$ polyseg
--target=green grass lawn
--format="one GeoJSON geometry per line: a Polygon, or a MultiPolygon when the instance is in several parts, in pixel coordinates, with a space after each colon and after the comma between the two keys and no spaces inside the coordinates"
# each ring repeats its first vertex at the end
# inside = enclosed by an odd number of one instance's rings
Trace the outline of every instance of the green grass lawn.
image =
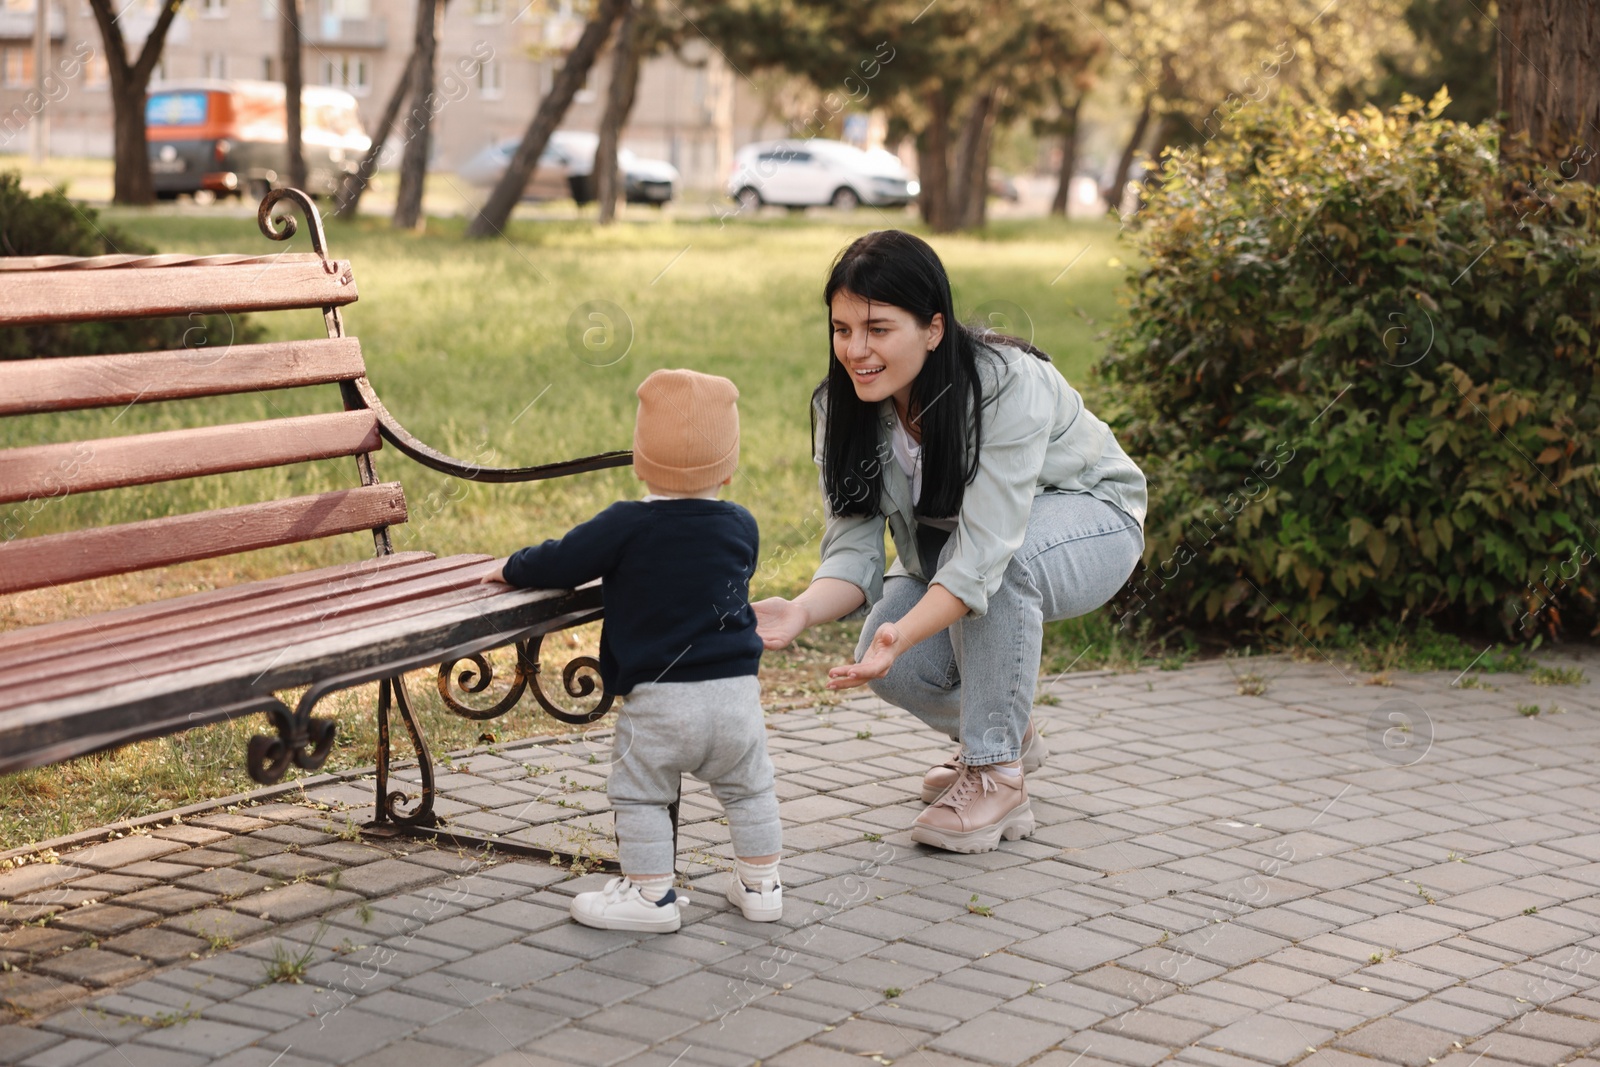
{"type": "MultiPolygon", "coordinates": [[[[514,222],[503,240],[466,242],[461,221],[432,219],[424,236],[398,235],[377,218],[331,226],[330,253],[353,261],[361,300],[345,311],[346,332],[361,339],[371,379],[393,413],[421,439],[459,457],[500,464],[538,463],[630,446],[636,385],[657,367],[687,367],[731,377],[741,389],[742,459],[726,497],[749,507],[762,527],[762,562],[752,597],[799,592],[816,565],[820,502],[808,442],[808,397],[830,358],[822,287],[834,256],[860,232],[908,222],[864,209],[846,220],[778,219],[747,222],[632,220],[603,231],[586,222],[514,222]],[[597,352],[569,343],[569,320],[591,301],[610,301],[632,342],[597,352]]],[[[1098,337],[1117,313],[1115,288],[1123,269],[1115,224],[1038,221],[997,225],[984,235],[933,238],[953,280],[958,315],[967,320],[1000,309],[1006,329],[1031,335],[1094,405],[1098,387],[1090,371],[1104,348],[1098,337]]],[[[250,787],[241,770],[244,739],[263,727],[255,717],[0,781],[0,849],[250,787]]],[[[641,492],[629,468],[513,487],[455,483],[387,450],[375,457],[380,476],[405,483],[412,520],[395,531],[397,548],[500,554],[562,532],[618,498],[641,492]]],[[[0,599],[0,629],[371,554],[365,534],[0,599]]],[[[354,485],[353,464],[331,461],[291,470],[256,472],[52,501],[29,522],[29,535],[354,485]]],[[[338,409],[337,389],[323,388],[9,420],[0,425],[3,445],[79,439],[338,409]]],[[[158,214],[109,209],[102,218],[169,253],[281,251],[238,215],[158,214]]],[[[803,648],[766,657],[762,673],[769,708],[815,703],[826,667],[848,657],[856,627],[838,623],[809,635],[803,648]]],[[[553,731],[553,721],[523,710],[490,725],[467,722],[444,713],[429,683],[413,680],[435,752],[475,744],[486,730],[500,740],[553,731]]],[[[328,768],[370,764],[375,740],[370,691],[358,690],[322,706],[341,718],[341,739],[328,768]]],[[[267,340],[320,335],[319,312],[254,315],[267,340]]],[[[1047,664],[1077,655],[1088,622],[1056,638],[1047,664]]],[[[569,655],[595,641],[592,627],[573,646],[557,639],[569,655]]],[[[1077,666],[1105,665],[1112,641],[1077,666]]],[[[290,250],[311,250],[303,231],[290,250]]]]}
{"type": "MultiPolygon", "coordinates": [[[[849,227],[807,221],[739,224],[652,222],[601,230],[586,224],[515,224],[505,240],[464,241],[458,220],[434,221],[425,236],[401,236],[374,219],[330,229],[331,254],[353,261],[361,300],[345,312],[347,332],[360,338],[372,381],[392,412],[419,438],[455,455],[498,464],[538,463],[630,446],[635,386],[655,368],[685,367],[728,376],[741,388],[741,468],[726,496],[753,511],[763,530],[763,594],[797,591],[811,572],[820,500],[809,450],[807,396],[825,372],[829,341],[820,293],[832,259],[850,239],[879,221],[863,210],[849,227]],[[607,301],[618,310],[610,348],[593,351],[569,342],[569,321],[591,301],[607,301]]],[[[1102,352],[1097,335],[1115,312],[1115,226],[1041,223],[985,239],[955,236],[934,242],[953,276],[958,316],[1005,301],[1014,329],[1032,328],[1034,339],[1093,403],[1096,386],[1089,369],[1102,352]]],[[[376,457],[380,476],[405,483],[413,520],[397,536],[406,547],[501,554],[563,530],[638,487],[628,469],[518,486],[462,486],[388,451],[376,457]]],[[[309,469],[249,473],[54,502],[30,523],[29,534],[337,487],[351,482],[351,464],[337,461],[309,469]]],[[[83,438],[337,409],[337,390],[325,388],[15,420],[0,430],[12,442],[83,438]]],[[[166,252],[276,251],[242,218],[150,217],[108,210],[106,218],[166,252]]],[[[264,554],[262,567],[326,563],[368,552],[363,537],[264,554]]],[[[318,312],[254,315],[269,340],[319,333],[318,312]]],[[[310,250],[303,235],[291,247],[310,250]]]]}

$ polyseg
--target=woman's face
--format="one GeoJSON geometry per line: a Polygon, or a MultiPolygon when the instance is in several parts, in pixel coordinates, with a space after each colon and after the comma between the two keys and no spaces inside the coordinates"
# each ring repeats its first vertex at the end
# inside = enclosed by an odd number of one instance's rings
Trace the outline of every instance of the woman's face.
{"type": "Polygon", "coordinates": [[[906,414],[912,385],[932,349],[941,341],[944,326],[942,314],[935,313],[929,325],[923,326],[910,312],[896,306],[868,301],[854,293],[838,291],[831,302],[833,353],[850,375],[859,400],[876,403],[892,397],[903,418],[906,414]]]}

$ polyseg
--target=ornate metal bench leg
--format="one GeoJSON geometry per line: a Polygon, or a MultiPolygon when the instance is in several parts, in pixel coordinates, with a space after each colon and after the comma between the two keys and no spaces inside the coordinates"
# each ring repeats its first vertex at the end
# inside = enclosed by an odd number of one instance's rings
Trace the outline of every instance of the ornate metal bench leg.
{"type": "Polygon", "coordinates": [[[418,725],[400,676],[380,681],[377,715],[379,735],[375,798],[376,802],[375,823],[392,822],[402,827],[432,827],[438,824],[433,811],[435,793],[434,771],[430,752],[418,725]],[[391,751],[389,716],[391,702],[398,708],[401,719],[416,751],[421,778],[421,795],[415,808],[407,814],[398,808],[407,798],[401,790],[389,791],[388,786],[391,751]]]}

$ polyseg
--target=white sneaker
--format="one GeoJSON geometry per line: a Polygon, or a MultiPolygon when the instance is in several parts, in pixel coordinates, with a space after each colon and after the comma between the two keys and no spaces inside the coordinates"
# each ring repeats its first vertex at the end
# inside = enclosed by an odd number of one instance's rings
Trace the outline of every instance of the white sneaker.
{"type": "Polygon", "coordinates": [[[595,928],[644,932],[674,932],[681,927],[681,910],[689,899],[669,888],[659,901],[653,902],[644,899],[638,888],[625,877],[617,877],[610,880],[602,890],[577,894],[570,905],[570,914],[578,923],[595,928]]]}
{"type": "Polygon", "coordinates": [[[729,872],[726,893],[728,900],[739,908],[746,919],[755,922],[773,922],[782,917],[782,886],[775,880],[765,880],[759,890],[752,889],[745,884],[736,872],[729,872]]]}

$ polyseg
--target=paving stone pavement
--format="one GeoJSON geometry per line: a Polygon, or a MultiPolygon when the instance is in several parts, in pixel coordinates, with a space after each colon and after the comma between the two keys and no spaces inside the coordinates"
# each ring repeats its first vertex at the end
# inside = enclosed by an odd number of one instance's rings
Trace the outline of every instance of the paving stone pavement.
{"type": "MultiPolygon", "coordinates": [[[[1054,754],[1027,782],[1040,827],[1033,837],[972,857],[938,852],[908,841],[921,775],[949,744],[871,696],[769,716],[785,834],[786,913],[779,924],[750,924],[723,902],[728,833],[703,786],[686,790],[679,865],[693,898],[681,933],[647,936],[586,929],[566,918],[568,900],[606,877],[503,856],[355,837],[372,789],[364,780],[322,783],[297,798],[190,817],[0,873],[0,1063],[44,1067],[181,1067],[679,1065],[1037,1064],[1041,1067],[1437,1064],[1453,1067],[1600,1063],[1600,686],[1537,686],[1526,675],[1486,675],[1482,689],[1446,674],[1395,674],[1385,687],[1343,665],[1270,658],[1250,661],[1266,692],[1241,696],[1239,664],[1220,660],[1178,670],[1068,675],[1042,683],[1036,719],[1054,754]]],[[[557,744],[522,743],[457,759],[441,778],[442,808],[459,828],[606,855],[605,746],[599,737],[557,744]]]]}

